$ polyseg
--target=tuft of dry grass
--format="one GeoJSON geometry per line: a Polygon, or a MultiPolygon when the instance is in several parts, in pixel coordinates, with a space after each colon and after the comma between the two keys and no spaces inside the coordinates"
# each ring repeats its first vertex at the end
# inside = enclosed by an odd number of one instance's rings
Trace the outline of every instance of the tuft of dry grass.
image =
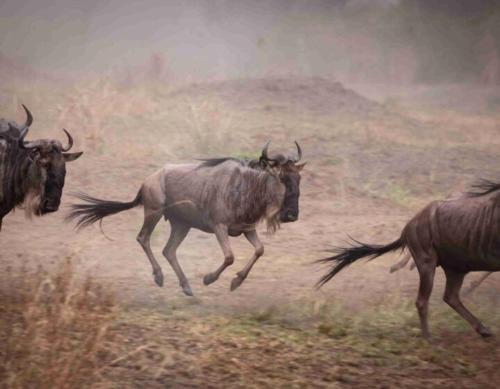
{"type": "MultiPolygon", "coordinates": [[[[215,98],[191,99],[186,100],[184,117],[192,146],[193,152],[211,155],[216,155],[224,150],[228,143],[232,143],[235,137],[233,133],[234,128],[237,127],[235,120],[234,113],[225,106],[222,101],[215,98]]],[[[245,143],[244,136],[240,135],[237,137],[240,144],[245,143]]]]}
{"type": "Polygon", "coordinates": [[[116,126],[120,118],[147,117],[153,113],[158,107],[154,91],[147,86],[130,89],[121,88],[115,81],[105,76],[94,80],[86,81],[73,86],[71,93],[64,102],[57,105],[58,114],[56,121],[59,127],[77,128],[80,133],[85,133],[85,139],[84,148],[99,152],[104,145],[109,143],[110,130],[116,126]]]}
{"type": "Polygon", "coordinates": [[[94,284],[90,278],[80,283],[75,281],[72,263],[68,260],[52,276],[40,268],[33,274],[24,269],[14,271],[8,268],[0,285],[0,381],[0,387],[17,388],[79,388],[91,386],[98,378],[99,365],[98,360],[110,325],[114,317],[116,309],[110,293],[98,285],[94,284]]]}

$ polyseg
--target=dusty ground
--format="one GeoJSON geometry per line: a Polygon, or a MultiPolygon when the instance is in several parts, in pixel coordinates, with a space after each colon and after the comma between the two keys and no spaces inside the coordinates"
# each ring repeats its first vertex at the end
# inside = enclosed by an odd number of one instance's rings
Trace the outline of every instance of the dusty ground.
{"type": "MultiPolygon", "coordinates": [[[[33,91],[19,84],[2,90],[2,116],[13,116],[18,100],[27,104],[36,116],[31,136],[61,136],[63,123],[76,137],[75,149],[86,151],[83,157],[69,166],[61,212],[28,222],[20,209],[6,218],[0,235],[2,267],[39,264],[48,269],[70,257],[81,275],[88,275],[112,288],[122,309],[110,333],[121,342],[120,350],[102,354],[102,370],[96,387],[343,387],[494,387],[500,378],[497,367],[500,360],[498,340],[482,341],[441,300],[443,276],[438,274],[431,310],[431,326],[435,339],[431,346],[420,339],[414,303],[418,275],[405,269],[392,275],[387,270],[398,258],[392,254],[372,262],[353,266],[317,292],[313,286],[324,270],[311,262],[321,257],[331,245],[340,244],[348,233],[364,241],[382,243],[395,239],[406,221],[429,200],[466,188],[476,177],[498,178],[500,117],[498,95],[491,91],[477,91],[468,105],[455,96],[471,88],[456,86],[444,90],[387,90],[370,86],[358,86],[370,100],[336,83],[320,79],[269,79],[200,84],[180,88],[154,85],[123,86],[107,80],[51,90],[42,84],[33,91]],[[268,138],[272,147],[291,148],[295,139],[302,144],[308,164],[303,173],[300,222],[284,225],[273,237],[260,230],[267,251],[243,285],[231,294],[229,283],[251,254],[251,246],[241,237],[232,240],[237,260],[214,285],[204,287],[201,277],[218,266],[223,258],[213,236],[192,230],[177,254],[196,296],[191,299],[183,295],[171,268],[161,255],[169,227],[161,222],[153,235],[152,247],[166,275],[163,289],[153,283],[150,265],[135,239],[143,219],[140,208],[104,220],[104,231],[111,240],[103,236],[97,227],[78,232],[63,221],[71,190],[81,190],[102,198],[132,200],[143,179],[164,163],[213,156],[255,156],[268,138]],[[19,98],[10,98],[15,89],[19,98]]],[[[495,274],[466,302],[493,331],[500,334],[500,285],[495,274]]]]}

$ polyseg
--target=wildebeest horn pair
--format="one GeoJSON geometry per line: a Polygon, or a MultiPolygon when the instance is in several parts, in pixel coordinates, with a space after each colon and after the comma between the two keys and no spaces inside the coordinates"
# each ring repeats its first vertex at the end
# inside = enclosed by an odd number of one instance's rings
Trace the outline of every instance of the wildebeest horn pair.
{"type": "MultiPolygon", "coordinates": [[[[261,161],[272,162],[279,162],[275,159],[273,159],[268,156],[268,150],[270,142],[269,140],[264,147],[262,151],[260,159],[261,161]]],[[[296,140],[295,142],[294,142],[297,148],[297,157],[293,159],[293,162],[297,163],[301,160],[302,156],[302,151],[300,146],[296,140]]]]}
{"type": "MultiPolygon", "coordinates": [[[[31,113],[24,104],[22,106],[26,113],[27,118],[25,123],[20,131],[19,144],[20,149],[32,149],[40,146],[41,145],[40,141],[26,142],[25,143],[24,139],[28,132],[29,128],[33,122],[33,117],[31,113]]],[[[68,138],[68,144],[66,147],[62,147],[62,151],[65,152],[69,151],[72,147],[74,142],[72,137],[67,130],[63,128],[63,130],[66,134],[68,138]]]]}

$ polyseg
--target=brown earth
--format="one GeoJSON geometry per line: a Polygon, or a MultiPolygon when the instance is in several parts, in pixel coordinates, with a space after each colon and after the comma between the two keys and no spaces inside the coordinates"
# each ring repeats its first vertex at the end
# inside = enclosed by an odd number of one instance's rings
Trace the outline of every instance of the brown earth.
{"type": "MultiPolygon", "coordinates": [[[[436,340],[430,345],[421,340],[414,305],[418,274],[404,270],[390,275],[387,270],[398,258],[396,254],[351,267],[319,291],[313,288],[324,269],[311,263],[333,245],[342,244],[347,233],[367,242],[382,243],[393,240],[410,217],[428,201],[465,188],[477,177],[495,178],[500,161],[498,151],[500,123],[497,109],[473,113],[453,106],[427,106],[408,91],[393,99],[369,100],[335,82],[321,79],[280,79],[219,81],[176,88],[160,85],[145,85],[127,90],[106,79],[53,90],[46,86],[18,91],[18,99],[28,105],[36,117],[30,136],[61,136],[61,126],[70,129],[77,141],[74,150],[85,150],[83,158],[69,165],[62,208],[58,213],[28,222],[20,209],[6,217],[0,237],[2,266],[41,265],[48,270],[70,257],[82,277],[88,275],[113,290],[122,310],[110,331],[111,339],[118,339],[119,349],[102,351],[102,368],[94,387],[380,387],[493,387],[500,379],[496,366],[500,360],[498,340],[483,341],[441,301],[443,274],[438,274],[431,310],[431,327],[436,340]],[[161,254],[169,230],[165,223],[160,223],[152,236],[152,247],[165,273],[165,286],[159,289],[153,282],[150,265],[135,238],[143,219],[140,208],[104,220],[105,237],[97,226],[77,233],[64,219],[70,191],[81,190],[102,198],[131,201],[144,178],[165,163],[211,156],[255,156],[268,138],[272,147],[289,148],[297,138],[309,163],[303,172],[300,221],[285,225],[272,237],[260,229],[266,251],[242,286],[231,294],[229,283],[251,254],[251,247],[242,237],[231,240],[237,260],[214,285],[203,287],[202,276],[219,265],[223,257],[213,236],[192,230],[177,254],[196,296],[192,298],[184,296],[171,269],[161,254]]],[[[494,274],[467,302],[494,332],[500,333],[499,285],[494,274]]],[[[5,104],[0,116],[13,117],[13,105],[5,104]]]]}

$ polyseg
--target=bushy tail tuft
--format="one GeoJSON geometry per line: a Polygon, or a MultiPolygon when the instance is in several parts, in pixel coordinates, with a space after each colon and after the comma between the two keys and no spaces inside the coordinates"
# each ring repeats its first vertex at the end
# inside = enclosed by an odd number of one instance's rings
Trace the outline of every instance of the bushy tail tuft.
{"type": "Polygon", "coordinates": [[[142,200],[141,191],[139,191],[135,199],[129,202],[108,201],[95,198],[84,193],[74,193],[73,196],[86,202],[81,204],[72,204],[70,213],[67,215],[66,220],[71,221],[76,221],[77,228],[81,228],[86,227],[102,219],[107,216],[115,214],[135,207],[142,204],[142,200]]]}
{"type": "Polygon", "coordinates": [[[358,260],[363,258],[367,258],[370,260],[390,252],[399,248],[403,249],[405,245],[401,237],[397,240],[387,245],[370,245],[352,239],[352,243],[351,247],[343,248],[336,248],[332,250],[336,255],[316,261],[319,263],[333,263],[333,265],[329,272],[322,277],[317,283],[317,287],[320,287],[332,279],[340,270],[358,260]]]}

